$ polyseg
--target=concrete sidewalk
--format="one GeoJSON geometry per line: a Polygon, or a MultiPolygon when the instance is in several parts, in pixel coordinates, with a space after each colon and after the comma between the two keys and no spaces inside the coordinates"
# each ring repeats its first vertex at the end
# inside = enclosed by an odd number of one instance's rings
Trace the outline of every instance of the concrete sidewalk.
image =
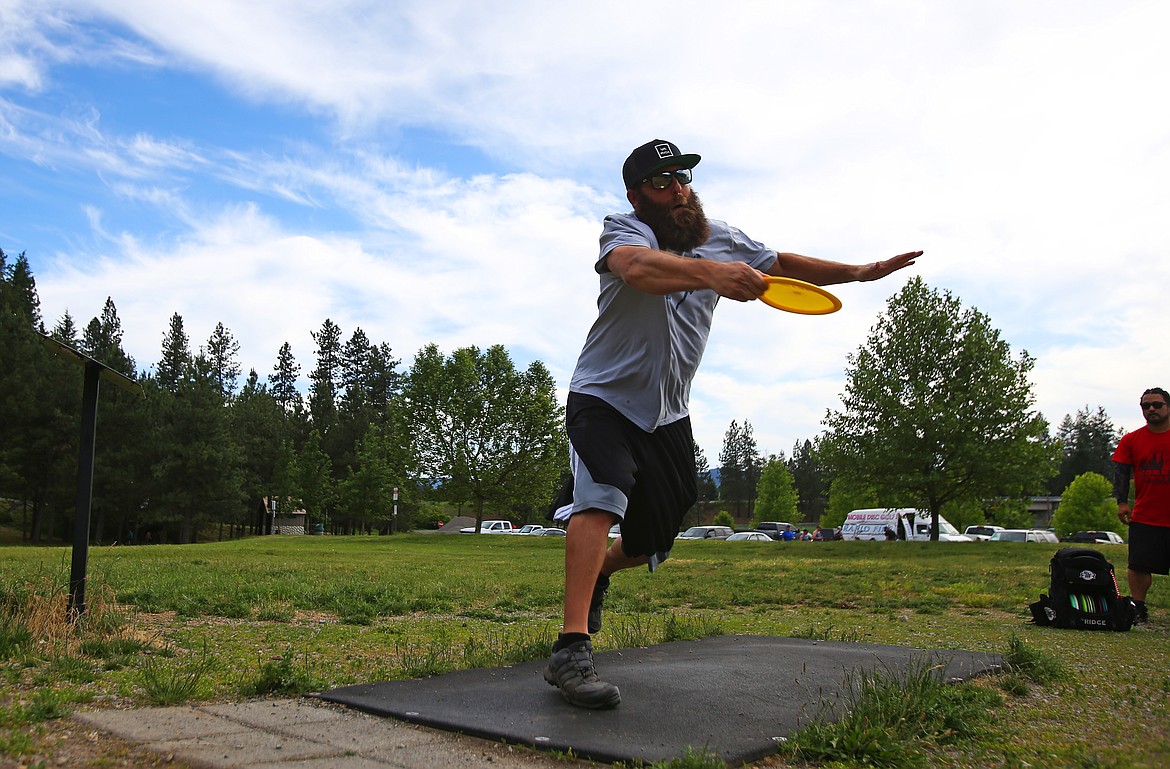
{"type": "Polygon", "coordinates": [[[72,717],[89,728],[104,731],[193,767],[212,769],[255,767],[278,769],[433,769],[437,767],[492,767],[496,769],[536,769],[587,766],[583,762],[569,761],[541,752],[409,724],[306,698],[250,701],[242,703],[148,709],[97,711],[77,714],[72,717]]]}

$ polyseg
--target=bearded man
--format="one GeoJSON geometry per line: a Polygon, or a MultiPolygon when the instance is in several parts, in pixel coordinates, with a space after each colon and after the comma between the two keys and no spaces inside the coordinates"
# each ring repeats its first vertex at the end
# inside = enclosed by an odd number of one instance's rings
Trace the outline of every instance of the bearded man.
{"type": "Polygon", "coordinates": [[[607,216],[594,269],[600,276],[599,314],[588,334],[571,381],[566,414],[572,477],[557,502],[554,519],[567,523],[563,627],[543,676],[572,705],[600,710],[620,703],[619,688],[598,678],[590,636],[601,629],[601,608],[613,573],[644,564],[652,571],[667,559],[683,517],[698,497],[694,447],[688,407],[690,387],[706,345],[715,307],[721,296],[740,302],[755,300],[766,290],[765,274],[792,277],[820,285],[878,279],[914,263],[921,250],[863,265],[851,265],[772,250],[725,223],[707,218],[690,182],[700,155],[682,153],[674,143],[659,138],[634,149],[623,165],[623,179],[633,211],[607,216]],[[609,543],[608,530],[620,522],[620,536],[609,543]]]}

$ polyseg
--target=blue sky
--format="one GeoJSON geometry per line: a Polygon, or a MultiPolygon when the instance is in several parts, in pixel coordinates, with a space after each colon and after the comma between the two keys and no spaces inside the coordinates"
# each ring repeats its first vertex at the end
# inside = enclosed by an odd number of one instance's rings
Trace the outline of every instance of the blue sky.
{"type": "MultiPolygon", "coordinates": [[[[223,322],[241,343],[241,364],[267,376],[286,341],[305,370],[312,368],[312,333],[329,317],[349,336],[358,326],[408,364],[421,346],[507,345],[518,365],[542,359],[563,391],[595,309],[597,280],[591,269],[603,215],[627,208],[619,168],[632,146],[660,136],[704,157],[693,182],[709,212],[777,249],[863,263],[917,248],[927,252],[914,270],[930,284],[987,313],[1013,349],[1034,355],[1036,404],[1053,425],[1080,408],[1101,406],[1126,430],[1142,424],[1135,405],[1142,388],[1169,383],[1163,343],[1170,244],[1170,105],[1166,101],[1170,7],[1162,2],[777,2],[634,4],[604,0],[587,4],[258,0],[193,2],[0,0],[0,249],[30,258],[48,325],[68,311],[83,326],[112,296],[125,329],[124,346],[142,368],[154,366],[171,314],[179,312],[195,349],[223,322]]],[[[839,407],[847,361],[905,278],[900,275],[879,283],[838,286],[844,309],[828,317],[798,317],[755,304],[724,302],[691,400],[697,440],[714,465],[730,420],[750,421],[763,452],[780,452],[818,434],[825,410],[839,407]]]]}

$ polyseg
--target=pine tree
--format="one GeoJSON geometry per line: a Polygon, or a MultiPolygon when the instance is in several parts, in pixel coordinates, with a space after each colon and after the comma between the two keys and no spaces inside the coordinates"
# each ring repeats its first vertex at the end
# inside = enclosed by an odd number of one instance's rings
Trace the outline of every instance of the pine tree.
{"type": "Polygon", "coordinates": [[[1062,494],[1074,479],[1088,472],[1093,472],[1108,478],[1112,477],[1113,470],[1111,457],[1120,437],[1120,432],[1110,420],[1102,406],[1092,413],[1087,406],[1077,411],[1075,418],[1066,414],[1055,434],[1061,448],[1061,461],[1059,471],[1049,484],[1049,490],[1054,494],[1062,494]]]}
{"type": "Polygon", "coordinates": [[[724,444],[720,456],[720,480],[719,487],[721,499],[732,504],[738,518],[745,506],[750,514],[754,503],[756,486],[762,469],[762,462],[754,436],[753,427],[746,420],[741,427],[734,419],[725,434],[724,444]]]}
{"type": "Polygon", "coordinates": [[[319,332],[312,332],[312,337],[317,344],[316,363],[314,370],[309,374],[309,410],[314,428],[322,435],[323,446],[328,445],[328,435],[337,422],[337,385],[342,365],[341,356],[341,329],[329,319],[325,319],[319,332]]]}
{"type": "Polygon", "coordinates": [[[241,370],[238,358],[240,346],[230,330],[220,321],[208,341],[204,354],[210,367],[212,379],[225,403],[230,402],[234,396],[241,370]]]}
{"type": "Polygon", "coordinates": [[[277,402],[285,413],[289,415],[299,414],[302,409],[302,400],[297,384],[301,368],[295,360],[289,342],[284,342],[279,350],[277,360],[272,373],[268,377],[271,395],[277,402]]]}
{"type": "Polygon", "coordinates": [[[162,388],[172,393],[178,392],[182,383],[191,374],[192,358],[189,346],[189,340],[185,331],[182,317],[176,311],[171,318],[169,328],[163,337],[161,358],[156,368],[155,378],[162,388]]]}

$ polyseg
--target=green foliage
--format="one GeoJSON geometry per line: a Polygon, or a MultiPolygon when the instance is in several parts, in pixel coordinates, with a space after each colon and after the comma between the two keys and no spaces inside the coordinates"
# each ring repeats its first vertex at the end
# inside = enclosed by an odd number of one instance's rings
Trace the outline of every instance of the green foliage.
{"type": "Polygon", "coordinates": [[[793,481],[798,497],[797,507],[799,512],[795,518],[804,521],[819,522],[826,511],[829,497],[829,485],[828,470],[821,457],[820,438],[815,442],[807,440],[794,444],[792,455],[787,463],[793,477],[793,481]]]}
{"type": "MultiPolygon", "coordinates": [[[[328,318],[312,336],[316,346],[307,402],[297,389],[301,368],[286,341],[266,382],[252,369],[240,388],[239,342],[222,322],[195,352],[183,316],[174,312],[163,332],[159,360],[142,375],[122,349],[122,326],[111,297],[98,315],[81,328],[67,312],[53,328],[53,337],[140,382],[148,396],[144,402],[114,388],[102,389],[94,486],[92,531],[95,542],[189,542],[265,531],[268,520],[261,510],[265,500],[278,499],[284,509],[307,509],[310,525],[325,522],[329,533],[407,530],[422,506],[440,494],[456,505],[471,503],[512,519],[531,519],[552,495],[568,454],[555,382],[540,361],[518,373],[502,346],[458,351],[441,374],[457,373],[453,380],[429,379],[432,347],[420,351],[413,390],[405,395],[406,380],[387,343],[373,343],[359,327],[343,342],[342,330],[328,318]],[[416,449],[431,450],[445,444],[455,464],[420,466],[416,449]],[[442,400],[445,415],[460,414],[462,431],[428,419],[442,400]],[[400,490],[397,518],[390,498],[393,487],[400,490]]],[[[68,539],[72,531],[81,369],[54,358],[36,332],[43,329],[33,275],[24,254],[14,260],[0,250],[0,374],[5,396],[0,402],[0,499],[20,500],[22,537],[35,543],[68,539]]]]}
{"type": "Polygon", "coordinates": [[[48,720],[61,718],[69,714],[71,704],[84,699],[81,695],[62,690],[46,688],[35,692],[29,701],[6,707],[0,707],[0,727],[26,726],[48,720]]]}
{"type": "Polygon", "coordinates": [[[1017,634],[1013,633],[1009,641],[1008,648],[1003,657],[1005,666],[1009,672],[1021,675],[1036,684],[1047,684],[1070,680],[1072,676],[1068,666],[1057,656],[1049,652],[1031,646],[1022,640],[1017,634]]]}
{"type": "Polygon", "coordinates": [[[159,655],[145,655],[139,673],[139,683],[150,703],[160,706],[167,706],[202,698],[205,691],[205,679],[212,662],[206,642],[204,642],[201,653],[198,657],[182,661],[162,662],[159,655]]]}
{"type": "Polygon", "coordinates": [[[849,512],[856,509],[866,509],[878,506],[878,494],[857,477],[847,474],[842,474],[834,478],[830,485],[827,511],[821,521],[822,525],[837,527],[843,524],[849,512]]]}
{"type": "Polygon", "coordinates": [[[1122,525],[1117,517],[1117,504],[1112,495],[1112,484],[1103,476],[1094,472],[1087,472],[1076,477],[1062,494],[1060,503],[1052,517],[1052,525],[1059,537],[1067,537],[1079,531],[1123,531],[1122,525]]]}
{"type": "Polygon", "coordinates": [[[713,501],[718,498],[718,489],[715,483],[705,454],[695,441],[694,450],[698,487],[697,502],[713,501]]]}
{"type": "Polygon", "coordinates": [[[23,653],[32,644],[32,634],[20,616],[5,611],[0,614],[0,659],[7,659],[15,657],[23,653]]]}
{"type": "Polygon", "coordinates": [[[1027,510],[1027,501],[1018,499],[977,500],[966,499],[949,503],[942,508],[942,515],[961,532],[968,526],[987,523],[1007,528],[1031,528],[1033,524],[1033,514],[1027,510]]]}
{"type": "Polygon", "coordinates": [[[1056,435],[1061,451],[1059,470],[1049,483],[1050,494],[1060,494],[1080,475],[1087,472],[1095,472],[1107,478],[1112,477],[1112,454],[1121,435],[1120,431],[1110,420],[1102,406],[1092,413],[1087,406],[1077,411],[1075,417],[1066,415],[1059,426],[1056,435]]]}
{"type": "MultiPolygon", "coordinates": [[[[63,656],[101,658],[84,690],[108,708],[110,699],[136,707],[151,704],[140,682],[142,666],[154,663],[160,672],[198,663],[202,648],[210,658],[194,699],[234,700],[259,675],[258,662],[290,648],[289,670],[273,669],[272,681],[307,675],[332,687],[504,662],[545,657],[559,623],[563,595],[555,576],[563,566],[564,540],[549,538],[426,535],[392,537],[267,537],[187,546],[91,547],[91,564],[116,596],[129,625],[105,642],[90,643],[90,634],[110,626],[103,620],[66,625],[57,594],[43,589],[47,611],[38,611],[24,588],[30,574],[47,573],[60,594],[68,576],[68,551],[58,548],[0,547],[0,595],[13,596],[34,632],[34,643],[9,664],[0,664],[0,706],[28,705],[39,688],[58,690],[66,704],[81,695],[62,676],[74,668],[53,662],[63,656]],[[370,607],[370,624],[344,624],[333,610],[340,595],[370,607]],[[222,622],[212,612],[241,605],[253,606],[253,617],[222,622]],[[257,621],[262,606],[278,603],[289,622],[257,621]],[[184,617],[163,612],[180,602],[190,610],[184,617]],[[47,633],[36,618],[59,617],[47,633]],[[149,639],[142,648],[115,638],[149,639]]],[[[1164,661],[1170,654],[1170,637],[1163,631],[1170,592],[1150,591],[1151,625],[1139,633],[1077,633],[1029,626],[1025,608],[1047,584],[1047,563],[1059,545],[884,543],[846,542],[737,547],[718,542],[678,542],[670,560],[653,575],[642,568],[619,573],[607,595],[605,627],[593,640],[600,651],[722,633],[994,651],[1014,632],[1026,643],[1020,653],[1003,655],[1019,670],[977,682],[994,691],[1026,693],[1028,688],[1054,687],[995,711],[997,718],[960,743],[920,739],[931,766],[1164,766],[1157,741],[1115,739],[1118,733],[1157,734],[1165,718],[1157,704],[1170,688],[1164,661]],[[1060,663],[1072,680],[1047,683],[1043,665],[1028,661],[1036,649],[1060,663]],[[1098,763],[1083,763],[1075,756],[1096,756],[1098,763]],[[1104,640],[1112,663],[1101,661],[1104,640]]],[[[862,764],[844,757],[841,764],[815,760],[815,765],[841,766],[862,764]]],[[[0,748],[14,738],[0,727],[0,748]]]]}
{"type": "Polygon", "coordinates": [[[712,521],[712,525],[718,525],[732,527],[735,525],[734,519],[730,512],[725,510],[720,510],[714,517],[712,521]]]}
{"type": "Polygon", "coordinates": [[[963,309],[957,297],[930,288],[917,276],[890,300],[861,349],[850,355],[842,410],[826,415],[825,455],[836,476],[848,475],[854,488],[871,488],[880,498],[879,506],[918,507],[937,515],[945,504],[998,497],[1020,499],[1039,491],[1056,470],[1057,445],[1048,437],[1047,423],[1036,410],[1029,378],[1035,361],[1024,351],[1015,359],[988,317],[973,309],[963,309]]]}
{"type": "Polygon", "coordinates": [[[539,361],[518,372],[504,347],[498,344],[482,351],[475,347],[458,349],[445,358],[433,343],[420,350],[408,375],[404,391],[410,412],[422,476],[442,480],[441,493],[451,502],[471,502],[479,523],[487,510],[502,514],[546,506],[566,468],[567,438],[564,433],[563,416],[551,374],[539,361]]]}
{"type": "Polygon", "coordinates": [[[753,503],[757,484],[763,464],[751,424],[745,421],[741,427],[734,419],[725,434],[723,446],[719,456],[720,469],[719,496],[721,500],[733,506],[736,516],[741,515],[746,507],[750,510],[753,503]]]}
{"type": "Polygon", "coordinates": [[[829,702],[816,722],[789,735],[785,750],[792,755],[809,761],[839,761],[877,767],[924,766],[930,752],[977,736],[990,720],[992,709],[1003,701],[994,691],[968,683],[947,683],[941,679],[940,665],[928,660],[917,660],[907,670],[881,669],[871,672],[855,671],[849,674],[843,702],[839,709],[829,702]]]}
{"type": "Polygon", "coordinates": [[[248,696],[298,696],[325,688],[326,684],[323,680],[316,677],[309,671],[308,654],[302,654],[299,665],[291,646],[284,655],[260,663],[258,678],[241,687],[244,694],[248,696]]]}
{"type": "Polygon", "coordinates": [[[792,473],[785,462],[773,455],[763,469],[757,485],[755,511],[753,519],[754,524],[767,520],[779,520],[786,521],[797,520],[797,508],[798,496],[792,473]]]}
{"type": "Polygon", "coordinates": [[[687,747],[683,755],[672,759],[655,762],[649,765],[649,769],[726,769],[727,765],[715,754],[705,749],[696,749],[692,747],[687,747]]]}

